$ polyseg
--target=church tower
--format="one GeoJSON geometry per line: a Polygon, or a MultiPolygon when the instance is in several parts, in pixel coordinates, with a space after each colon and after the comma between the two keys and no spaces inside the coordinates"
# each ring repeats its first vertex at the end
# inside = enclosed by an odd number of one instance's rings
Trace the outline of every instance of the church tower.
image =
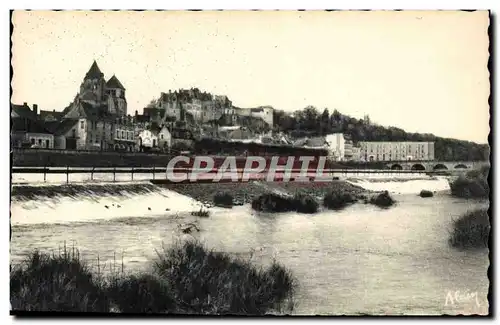
{"type": "Polygon", "coordinates": [[[105,83],[106,93],[108,97],[107,100],[109,112],[113,114],[117,114],[119,116],[127,116],[127,104],[125,96],[125,88],[115,75],[114,75],[105,83]]]}
{"type": "Polygon", "coordinates": [[[94,61],[89,70],[86,74],[84,79],[80,87],[80,100],[90,103],[94,106],[98,106],[102,104],[105,100],[105,82],[104,75],[99,68],[95,60],[94,61]]]}

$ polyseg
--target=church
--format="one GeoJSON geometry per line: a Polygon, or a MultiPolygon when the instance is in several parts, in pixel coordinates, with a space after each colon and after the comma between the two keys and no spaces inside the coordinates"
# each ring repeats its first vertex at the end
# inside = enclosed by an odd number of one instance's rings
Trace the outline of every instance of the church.
{"type": "Polygon", "coordinates": [[[131,117],[127,115],[127,103],[125,95],[125,88],[115,75],[106,80],[96,61],[94,61],[84,78],[80,86],[80,91],[75,97],[73,101],[64,111],[64,115],[63,119],[77,120],[78,124],[74,147],[80,150],[118,150],[133,151],[135,146],[135,129],[131,117]]]}

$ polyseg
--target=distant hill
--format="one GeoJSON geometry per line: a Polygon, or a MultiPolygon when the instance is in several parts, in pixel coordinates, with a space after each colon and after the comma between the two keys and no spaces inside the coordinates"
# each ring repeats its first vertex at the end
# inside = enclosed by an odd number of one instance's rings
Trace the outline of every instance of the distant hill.
{"type": "Polygon", "coordinates": [[[302,110],[297,111],[291,114],[278,110],[274,111],[274,127],[275,131],[282,131],[294,137],[309,136],[318,136],[333,133],[343,133],[351,136],[354,144],[360,141],[431,141],[435,142],[435,159],[443,161],[456,161],[460,160],[469,161],[484,161],[489,160],[490,150],[488,144],[478,144],[473,142],[440,137],[430,134],[408,133],[400,128],[392,127],[386,127],[373,124],[367,115],[364,119],[358,119],[342,114],[335,109],[331,115],[327,108],[320,114],[315,107],[309,106],[302,110]]]}

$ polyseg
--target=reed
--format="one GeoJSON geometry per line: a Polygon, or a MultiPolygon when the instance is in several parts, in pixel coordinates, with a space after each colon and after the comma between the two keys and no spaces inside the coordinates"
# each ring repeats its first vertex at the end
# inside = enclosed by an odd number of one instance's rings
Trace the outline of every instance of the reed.
{"type": "Polygon", "coordinates": [[[123,256],[121,268],[116,266],[116,255],[110,275],[106,276],[102,275],[98,257],[97,275],[93,274],[87,264],[83,262],[77,250],[68,251],[64,245],[64,251],[56,255],[49,255],[34,251],[22,264],[15,267],[10,276],[12,310],[17,311],[49,311],[147,313],[260,315],[271,312],[290,310],[296,284],[291,272],[274,261],[268,268],[254,266],[248,261],[235,258],[228,254],[209,250],[197,242],[186,242],[161,251],[156,260],[152,261],[150,271],[138,274],[125,274],[123,267],[123,256]]]}

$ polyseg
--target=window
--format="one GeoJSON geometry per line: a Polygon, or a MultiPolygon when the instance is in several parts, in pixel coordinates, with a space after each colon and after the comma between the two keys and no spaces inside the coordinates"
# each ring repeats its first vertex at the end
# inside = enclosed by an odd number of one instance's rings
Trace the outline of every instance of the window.
{"type": "Polygon", "coordinates": [[[116,130],[116,138],[119,138],[119,130],[116,130]]]}
{"type": "Polygon", "coordinates": [[[164,137],[164,135],[162,134],[160,136],[162,140],[164,137]]]}
{"type": "Polygon", "coordinates": [[[45,142],[45,147],[48,148],[50,147],[50,141],[47,139],[45,142]]]}
{"type": "Polygon", "coordinates": [[[41,146],[42,144],[42,139],[38,139],[38,145],[41,146]]]}
{"type": "Polygon", "coordinates": [[[125,131],[122,130],[121,134],[121,138],[125,139],[125,131]]]}
{"type": "Polygon", "coordinates": [[[34,145],[35,143],[35,139],[33,138],[31,138],[31,144],[34,145]]]}
{"type": "Polygon", "coordinates": [[[84,129],[85,122],[82,120],[80,123],[81,130],[82,129],[84,129]]]}
{"type": "Polygon", "coordinates": [[[72,131],[72,137],[75,138],[76,138],[76,131],[74,128],[72,131]]]}

